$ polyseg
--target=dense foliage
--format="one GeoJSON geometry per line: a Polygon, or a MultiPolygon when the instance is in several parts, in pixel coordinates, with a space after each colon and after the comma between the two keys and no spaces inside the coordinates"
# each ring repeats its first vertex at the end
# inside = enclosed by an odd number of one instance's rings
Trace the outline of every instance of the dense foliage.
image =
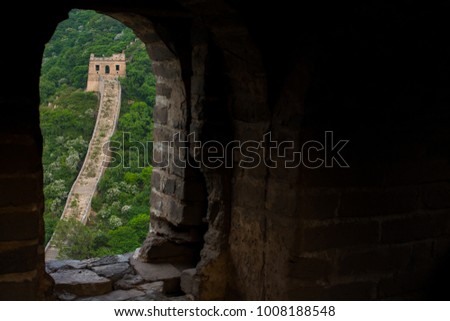
{"type": "Polygon", "coordinates": [[[97,95],[93,93],[86,93],[78,89],[63,86],[59,91],[59,96],[54,99],[54,104],[40,107],[41,121],[41,128],[44,139],[43,162],[44,170],[45,220],[46,242],[50,238],[61,215],[70,189],[82,165],[95,123],[97,107],[97,95]]]}
{"type": "Polygon", "coordinates": [[[89,57],[92,52],[97,56],[109,56],[124,50],[127,58],[127,77],[121,80],[122,88],[122,105],[117,130],[113,137],[114,145],[120,148],[114,153],[122,160],[127,160],[126,164],[108,168],[98,186],[98,193],[91,202],[93,210],[89,224],[85,226],[73,220],[59,222],[55,238],[61,246],[60,253],[63,257],[81,258],[132,251],[141,244],[147,233],[149,216],[149,202],[151,167],[141,161],[149,156],[144,154],[151,151],[151,145],[145,151],[134,148],[127,149],[133,141],[143,142],[152,141],[152,115],[155,93],[155,78],[151,71],[151,63],[143,43],[135,37],[132,31],[114,19],[90,11],[72,10],[69,15],[69,19],[60,23],[44,52],[40,84],[41,102],[41,126],[44,138],[44,161],[45,183],[44,192],[46,200],[45,220],[46,226],[46,241],[50,238],[61,214],[70,188],[83,162],[95,122],[97,106],[97,98],[95,94],[82,92],[86,85],[89,57]]]}

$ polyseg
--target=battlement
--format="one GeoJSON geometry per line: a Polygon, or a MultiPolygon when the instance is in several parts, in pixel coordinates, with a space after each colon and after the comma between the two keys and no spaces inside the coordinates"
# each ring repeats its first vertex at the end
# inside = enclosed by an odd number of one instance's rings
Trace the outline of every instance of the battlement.
{"type": "Polygon", "coordinates": [[[94,53],[90,55],[90,61],[125,61],[125,54],[123,51],[122,53],[116,54],[114,54],[110,57],[95,57],[94,53]]]}
{"type": "Polygon", "coordinates": [[[110,57],[97,57],[93,54],[90,55],[88,74],[88,79],[87,84],[86,91],[99,91],[99,77],[126,77],[126,59],[124,51],[122,53],[114,54],[110,57]]]}

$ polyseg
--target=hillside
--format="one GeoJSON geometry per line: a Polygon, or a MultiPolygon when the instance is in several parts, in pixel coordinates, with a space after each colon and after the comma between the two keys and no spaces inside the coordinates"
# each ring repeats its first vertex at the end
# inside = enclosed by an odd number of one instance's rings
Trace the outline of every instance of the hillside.
{"type": "MultiPolygon", "coordinates": [[[[151,71],[151,63],[143,43],[135,36],[131,30],[112,18],[90,11],[72,10],[68,18],[60,24],[45,49],[41,72],[41,124],[44,140],[44,154],[43,159],[45,176],[44,191],[46,202],[45,212],[46,242],[51,237],[65,204],[67,194],[81,167],[95,122],[97,109],[97,94],[83,92],[86,85],[89,56],[92,52],[97,56],[108,56],[124,50],[127,58],[127,78],[121,79],[122,89],[122,106],[117,129],[113,139],[121,143],[124,131],[134,141],[152,141],[152,109],[155,93],[155,78],[151,71]]],[[[147,233],[149,214],[149,198],[151,167],[147,165],[140,168],[133,166],[126,168],[119,166],[107,169],[99,185],[99,193],[94,197],[92,205],[94,217],[86,227],[72,221],[59,223],[57,235],[67,236],[68,229],[75,230],[67,248],[60,252],[66,257],[82,258],[103,254],[126,252],[132,250],[140,244],[147,233]]],[[[122,149],[119,153],[125,154],[132,164],[137,164],[138,157],[144,158],[133,151],[125,153],[122,149]]]]}

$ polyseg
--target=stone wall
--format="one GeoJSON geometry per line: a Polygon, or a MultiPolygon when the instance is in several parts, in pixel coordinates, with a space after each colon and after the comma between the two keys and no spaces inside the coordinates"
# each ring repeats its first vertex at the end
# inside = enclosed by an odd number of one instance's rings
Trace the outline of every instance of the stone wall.
{"type": "MultiPolygon", "coordinates": [[[[154,156],[160,160],[180,158],[192,160],[197,156],[191,132],[202,142],[213,140],[225,144],[231,141],[262,140],[265,133],[271,132],[273,141],[292,140],[297,147],[310,140],[324,141],[325,131],[332,131],[336,140],[349,140],[342,153],[350,168],[294,168],[259,166],[253,169],[196,167],[156,166],[152,179],[151,207],[152,223],[148,237],[141,249],[140,260],[195,266],[193,293],[198,299],[404,299],[447,298],[450,239],[449,200],[449,113],[447,45],[440,42],[446,19],[438,8],[430,11],[414,8],[405,13],[401,7],[384,10],[382,4],[351,7],[317,7],[308,3],[298,10],[283,2],[269,6],[258,4],[258,16],[250,3],[180,0],[145,8],[138,2],[116,7],[95,1],[89,7],[105,12],[132,27],[147,46],[157,78],[154,156]],[[177,133],[181,135],[173,150],[165,143],[177,133]]],[[[70,8],[53,8],[55,12],[22,13],[24,20],[33,26],[33,36],[15,31],[8,41],[19,48],[26,47],[30,61],[20,66],[22,73],[12,73],[12,83],[22,83],[23,87],[5,91],[0,100],[2,106],[0,188],[0,292],[5,298],[28,299],[42,298],[48,285],[43,266],[41,138],[38,125],[37,94],[40,61],[44,44],[70,8]],[[32,77],[24,79],[18,75],[26,72],[32,77]],[[17,39],[30,39],[26,45],[17,39]]],[[[267,155],[260,156],[270,164],[267,155]]],[[[271,143],[266,137],[264,146],[271,143]]]]}
{"type": "Polygon", "coordinates": [[[88,71],[88,79],[86,89],[86,91],[99,91],[100,78],[101,76],[106,77],[113,76],[122,77],[126,77],[126,64],[125,53],[115,54],[111,57],[95,57],[94,54],[91,54],[89,62],[88,71]],[[109,73],[106,73],[106,68],[109,68],[109,73]],[[120,70],[117,70],[117,65],[120,70]]]}

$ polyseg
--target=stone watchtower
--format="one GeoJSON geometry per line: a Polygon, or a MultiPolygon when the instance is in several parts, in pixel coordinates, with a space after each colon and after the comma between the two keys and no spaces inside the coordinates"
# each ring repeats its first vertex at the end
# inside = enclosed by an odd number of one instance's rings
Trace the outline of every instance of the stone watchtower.
{"type": "Polygon", "coordinates": [[[119,76],[124,77],[126,74],[126,66],[125,53],[123,52],[119,54],[113,54],[112,57],[95,57],[94,54],[91,54],[89,63],[88,76],[87,86],[86,91],[99,91],[99,77],[114,77],[119,76]]]}

